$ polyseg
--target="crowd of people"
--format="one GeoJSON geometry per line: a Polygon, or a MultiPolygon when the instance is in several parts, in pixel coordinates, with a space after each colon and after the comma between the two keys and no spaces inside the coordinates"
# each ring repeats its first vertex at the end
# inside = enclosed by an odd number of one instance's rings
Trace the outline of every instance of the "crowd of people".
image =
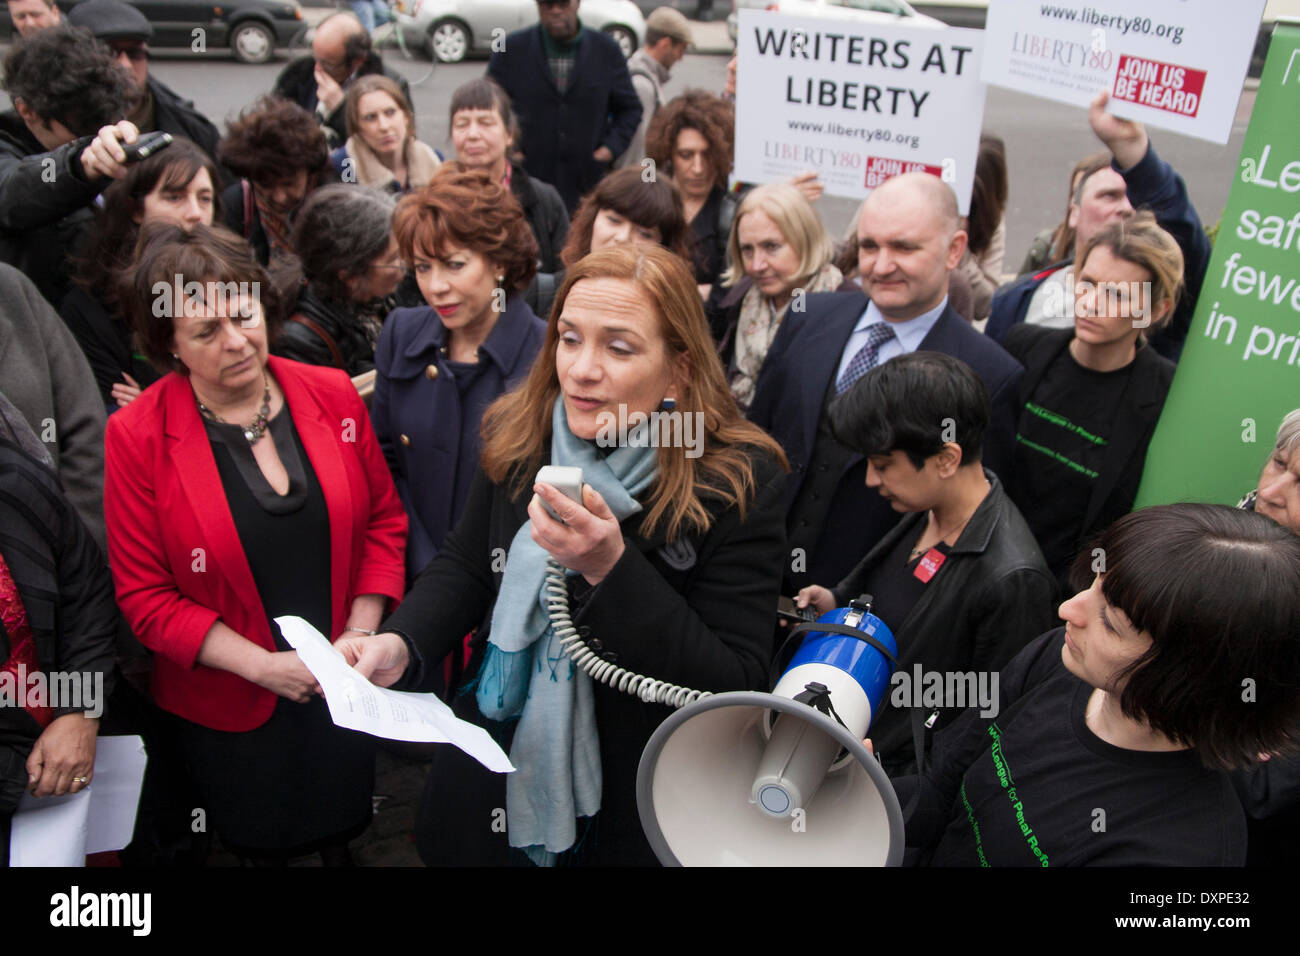
{"type": "Polygon", "coordinates": [[[1006,276],[1007,147],[983,135],[968,215],[938,176],[906,172],[875,188],[839,239],[820,220],[815,174],[755,187],[732,183],[735,67],[723,91],[664,92],[693,35],[680,12],[656,9],[634,58],[579,20],[579,0],[539,0],[539,23],[510,35],[485,72],[451,93],[447,156],[418,139],[409,91],[371,48],[367,17],[334,12],[266,94],[217,127],[147,72],[148,20],[121,0],[84,0],[63,20],[48,0],[8,0],[20,35],[2,69],[14,110],[0,115],[0,668],[100,674],[107,711],[38,705],[0,708],[0,848],[21,792],[58,796],[90,785],[97,732],[142,733],[151,757],[135,838],[122,861],[160,865],[202,860],[188,817],[201,806],[222,844],[248,865],[279,865],[309,853],[340,866],[371,819],[376,738],[335,726],[317,683],[274,619],[302,616],[376,685],[440,694],[506,749],[517,770],[495,775],[449,745],[433,757],[414,833],[427,864],[653,864],[635,803],[639,754],[669,710],[593,680],[569,659],[547,611],[547,564],[564,567],[572,616],[591,652],[628,670],[701,691],[764,690],[780,641],[778,598],[824,613],[867,593],[897,639],[899,668],[1002,674],[998,722],[948,701],[923,710],[886,705],[871,729],[876,755],[915,808],[906,828],[913,860],[934,865],[1233,865],[1293,858],[1300,801],[1300,539],[1300,410],[1286,417],[1256,487],[1238,506],[1178,504],[1132,511],[1145,460],[1209,261],[1209,242],[1179,173],[1157,155],[1144,128],[1092,102],[1088,123],[1105,151],[1072,170],[1064,219],[1037,237],[1021,277],[1006,276]],[[1027,843],[998,781],[1009,764],[1038,840],[1027,843]],[[582,468],[577,497],[535,479],[544,465],[582,468]],[[136,155],[151,132],[171,141],[136,155]]]}

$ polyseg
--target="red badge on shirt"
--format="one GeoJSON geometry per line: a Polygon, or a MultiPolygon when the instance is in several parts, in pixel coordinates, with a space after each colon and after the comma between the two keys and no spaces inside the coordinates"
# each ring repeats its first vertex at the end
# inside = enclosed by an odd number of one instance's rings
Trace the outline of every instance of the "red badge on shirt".
{"type": "Polygon", "coordinates": [[[921,559],[913,573],[916,578],[924,583],[928,583],[934,576],[945,561],[945,555],[932,546],[921,559]]]}

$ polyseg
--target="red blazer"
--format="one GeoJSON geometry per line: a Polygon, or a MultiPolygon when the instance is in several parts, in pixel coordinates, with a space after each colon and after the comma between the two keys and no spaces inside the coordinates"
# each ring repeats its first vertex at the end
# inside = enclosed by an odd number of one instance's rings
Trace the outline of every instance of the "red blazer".
{"type": "MultiPolygon", "coordinates": [[[[152,688],[158,705],[195,723],[227,732],[256,729],[271,716],[277,695],[234,674],[196,664],[199,648],[210,627],[219,619],[248,640],[271,651],[276,649],[224,492],[209,442],[188,379],[173,372],[109,419],[106,441],[105,502],[111,566],[119,605],[140,641],[155,652],[152,688]]],[[[407,520],[361,399],[344,372],[273,357],[268,360],[323,491],[330,522],[332,638],[341,635],[354,597],[375,592],[398,602],[403,594],[407,520]]]]}

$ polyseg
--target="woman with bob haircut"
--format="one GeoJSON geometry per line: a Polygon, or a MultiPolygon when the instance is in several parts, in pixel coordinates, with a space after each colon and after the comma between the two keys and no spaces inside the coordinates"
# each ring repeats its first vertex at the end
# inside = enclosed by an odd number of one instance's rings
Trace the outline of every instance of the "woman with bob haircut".
{"type": "MultiPolygon", "coordinates": [[[[1096,542],[1104,563],[1089,587],[1059,607],[1065,625],[1038,638],[1001,671],[999,711],[990,719],[972,708],[936,740],[934,763],[921,780],[920,802],[907,827],[908,845],[925,850],[930,865],[1125,866],[1237,866],[1246,860],[1245,820],[1228,775],[1219,771],[1257,765],[1261,754],[1293,754],[1300,742],[1300,654],[1300,539],[1267,519],[1225,506],[1184,503],[1144,509],[1119,519],[1096,542]]],[[[918,778],[897,781],[900,799],[905,804],[918,778]]],[[[1099,560],[1085,553],[1074,566],[1083,573],[1099,560]]]]}
{"type": "Polygon", "coordinates": [[[1174,373],[1174,365],[1146,345],[1146,337],[1162,328],[1172,314],[1182,286],[1183,256],[1175,239],[1159,226],[1148,211],[1108,226],[1085,246],[1075,267],[1074,328],[1058,329],[1022,322],[1007,332],[1003,345],[1026,369],[1020,385],[1021,406],[1015,460],[1007,490],[1029,524],[1065,595],[1068,567],[1085,542],[1133,507],[1147,451],[1174,373]]]}
{"type": "Polygon", "coordinates": [[[172,372],[110,420],[106,441],[105,495],[109,554],[119,606],[140,642],[155,652],[151,689],[159,706],[175,715],[178,734],[210,821],[223,843],[247,861],[282,864],[291,856],[319,850],[327,866],[349,863],[347,843],[367,826],[372,810],[374,738],[335,726],[313,676],[282,636],[275,617],[299,615],[331,640],[349,631],[373,630],[404,591],[402,559],[407,524],[360,397],[345,373],[267,356],[267,342],[277,328],[280,304],[266,274],[245,242],[222,228],[146,224],[121,298],[152,361],[172,372]]]}
{"type": "Polygon", "coordinates": [[[293,220],[309,193],[320,185],[339,181],[330,163],[326,136],[313,115],[296,103],[268,94],[258,99],[230,122],[218,148],[218,160],[241,178],[221,194],[225,226],[250,243],[261,265],[293,253],[292,234],[293,220]]]}
{"type": "Polygon", "coordinates": [[[414,112],[397,82],[381,73],[358,77],[349,85],[345,103],[345,114],[350,138],[329,156],[343,183],[356,183],[401,195],[428,184],[442,160],[441,154],[417,139],[414,112]]]}
{"type": "Polygon", "coordinates": [[[391,229],[395,204],[389,195],[371,187],[334,184],[315,191],[305,203],[296,223],[294,240],[302,273],[299,293],[280,336],[271,347],[274,354],[310,364],[337,367],[354,377],[374,369],[374,350],[386,315],[392,310],[393,296],[407,272],[391,229]]]}
{"type": "Polygon", "coordinates": [[[743,410],[752,402],[755,385],[767,353],[796,291],[807,294],[854,290],[856,286],[844,286],[841,272],[832,262],[834,250],[832,241],[816,211],[798,188],[782,183],[756,187],[743,198],[735,216],[728,242],[729,267],[719,282],[731,290],[721,299],[714,325],[721,358],[728,369],[731,390],[743,410]]]}
{"type": "Polygon", "coordinates": [[[221,178],[213,160],[195,144],[181,137],[150,157],[128,166],[126,178],[114,182],[102,194],[103,201],[84,254],[76,260],[75,288],[65,296],[59,312],[87,358],[106,406],[113,412],[126,405],[160,377],[134,344],[131,327],[117,304],[118,274],[130,261],[142,223],[166,220],[187,229],[200,225],[210,226],[221,211],[217,191],[221,178]]]}
{"type": "Polygon", "coordinates": [[[417,822],[417,845],[426,863],[506,864],[523,852],[536,863],[654,864],[654,857],[638,823],[634,783],[641,750],[669,709],[592,681],[564,657],[539,602],[548,557],[569,569],[570,610],[593,649],[632,671],[683,686],[716,691],[764,686],[784,547],[784,456],[773,439],[742,418],[727,388],[686,263],[657,246],[631,243],[593,253],[570,269],[547,327],[545,344],[525,383],[496,402],[485,415],[483,465],[459,525],[378,636],[345,641],[340,650],[377,684],[419,687],[468,630],[477,627],[469,671],[475,693],[458,697],[457,712],[487,728],[510,754],[516,773],[496,776],[446,748],[436,755],[417,822]],[[582,467],[584,487],[581,504],[534,480],[545,464],[582,467]],[[667,428],[652,432],[612,426],[668,409],[667,428]],[[464,821],[490,818],[494,807],[506,807],[507,834],[464,821]],[[686,421],[699,431],[687,442],[686,421]],[[673,413],[681,427],[671,441],[673,413]]]}
{"type": "Polygon", "coordinates": [[[670,182],[659,179],[643,182],[640,167],[616,170],[605,176],[597,186],[585,196],[575,212],[561,257],[565,267],[571,267],[588,254],[612,245],[630,242],[657,244],[691,263],[691,239],[679,192],[670,182]]]}
{"type": "Polygon", "coordinates": [[[481,452],[480,421],[487,406],[526,375],[542,343],[546,326],[521,299],[536,269],[536,243],[516,199],[484,172],[448,162],[438,171],[430,185],[402,199],[397,208],[392,227],[402,258],[410,265],[427,305],[394,310],[386,320],[375,353],[376,380],[371,410],[375,430],[410,520],[408,570],[413,577],[435,556],[465,505],[481,452]]]}

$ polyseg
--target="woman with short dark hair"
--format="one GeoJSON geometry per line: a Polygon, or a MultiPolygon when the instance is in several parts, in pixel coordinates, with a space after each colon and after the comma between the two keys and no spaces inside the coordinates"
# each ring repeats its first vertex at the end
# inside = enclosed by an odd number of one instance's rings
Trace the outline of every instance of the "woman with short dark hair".
{"type": "Polygon", "coordinates": [[[658,179],[646,182],[639,168],[624,168],[610,173],[583,199],[575,212],[561,257],[566,267],[571,267],[588,254],[611,245],[627,242],[657,243],[691,264],[691,238],[679,191],[669,181],[658,179]]]}
{"type": "Polygon", "coordinates": [[[329,161],[328,142],[315,117],[296,103],[269,94],[260,98],[229,123],[218,149],[218,159],[241,179],[221,193],[225,226],[248,241],[263,265],[293,252],[292,235],[293,220],[309,193],[320,185],[338,180],[329,161]]]}
{"type": "Polygon", "coordinates": [[[395,204],[389,196],[372,187],[335,184],[316,190],[304,204],[295,228],[295,243],[302,272],[302,286],[280,336],[272,344],[272,353],[310,364],[336,366],[354,377],[374,369],[374,351],[385,317],[392,308],[392,297],[407,272],[390,225],[395,204]]]}
{"type": "Polygon", "coordinates": [[[376,381],[372,405],[373,424],[411,521],[407,568],[413,576],[435,555],[463,508],[480,453],[479,423],[485,407],[525,375],[541,344],[544,325],[521,298],[536,270],[536,243],[516,199],[482,170],[470,170],[449,162],[438,171],[430,185],[401,199],[392,226],[402,258],[410,265],[427,305],[394,310],[386,321],[375,352],[376,381]]]}
{"type": "MultiPolygon", "coordinates": [[[[1065,625],[1038,638],[1002,671],[996,717],[971,709],[936,741],[934,764],[920,780],[920,801],[907,826],[908,840],[931,865],[1124,866],[1237,866],[1245,860],[1246,832],[1241,806],[1224,769],[1253,767],[1261,754],[1294,754],[1300,741],[1300,661],[1295,642],[1300,630],[1300,539],[1265,518],[1223,506],[1184,503],[1144,509],[1117,520],[1075,568],[1093,574],[1091,586],[1060,606],[1065,625]]],[[[907,802],[918,779],[896,780],[901,802],[907,802]]]]}
{"type": "Polygon", "coordinates": [[[280,310],[275,291],[245,241],[223,229],[198,226],[190,233],[168,224],[147,224],[141,231],[138,254],[122,292],[123,307],[134,317],[147,355],[172,372],[111,419],[106,441],[105,497],[110,563],[122,612],[141,643],[155,652],[151,689],[159,706],[173,714],[210,823],[228,847],[247,860],[283,864],[289,856],[319,850],[327,865],[348,863],[347,843],[366,827],[372,812],[374,738],[335,726],[312,675],[281,635],[276,617],[299,615],[332,641],[351,629],[373,630],[403,590],[402,558],[407,523],[358,393],[344,373],[267,355],[280,310]]]}

